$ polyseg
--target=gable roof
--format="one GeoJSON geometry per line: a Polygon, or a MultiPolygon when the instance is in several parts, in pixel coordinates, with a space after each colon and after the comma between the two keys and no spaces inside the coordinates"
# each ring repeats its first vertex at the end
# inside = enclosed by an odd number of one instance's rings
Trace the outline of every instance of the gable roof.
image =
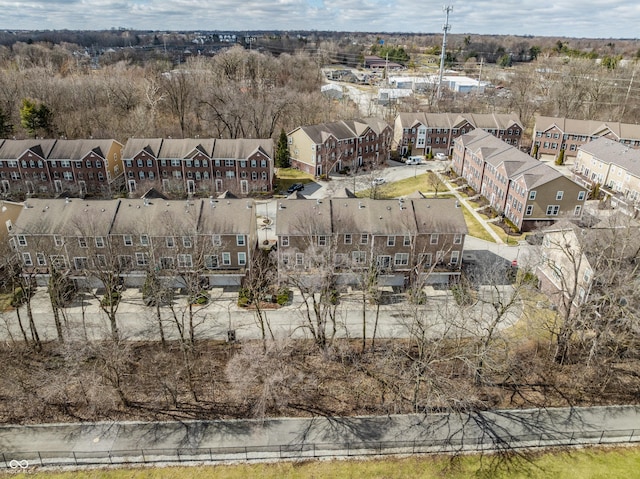
{"type": "Polygon", "coordinates": [[[467,228],[461,208],[457,207],[455,199],[447,198],[417,198],[378,200],[363,198],[335,198],[322,200],[302,199],[286,199],[279,202],[278,219],[276,227],[276,235],[333,234],[338,234],[362,232],[377,235],[410,235],[418,233],[467,234],[467,228]]]}
{"type": "Polygon", "coordinates": [[[270,139],[217,139],[213,148],[212,158],[231,159],[245,159],[249,157],[257,151],[260,151],[270,158],[273,158],[273,141],[270,139]]]}
{"type": "Polygon", "coordinates": [[[546,131],[555,126],[564,133],[571,134],[576,134],[584,136],[600,136],[603,131],[610,131],[619,139],[640,139],[640,125],[624,123],[614,121],[586,120],[582,120],[557,117],[537,116],[535,123],[535,131],[546,131]]]}
{"type": "Polygon", "coordinates": [[[109,139],[78,139],[76,140],[58,140],[50,152],[47,158],[53,160],[83,160],[91,151],[105,160],[109,150],[115,142],[115,140],[109,139]]]}
{"type": "Polygon", "coordinates": [[[16,233],[39,234],[57,234],[71,236],[107,236],[114,218],[119,207],[120,200],[93,200],[89,201],[78,199],[33,199],[27,201],[16,222],[15,229],[16,233]]]}
{"type": "Polygon", "coordinates": [[[194,139],[189,138],[185,139],[163,139],[159,149],[157,152],[157,158],[168,159],[182,159],[187,158],[195,152],[193,151],[198,151],[208,157],[211,157],[215,140],[213,139],[194,139]]]}
{"type": "Polygon", "coordinates": [[[5,140],[0,147],[0,159],[14,160],[21,157],[25,152],[30,151],[42,158],[46,159],[58,140],[52,139],[26,139],[22,140],[5,140]]]}
{"type": "Polygon", "coordinates": [[[640,150],[635,149],[604,137],[602,137],[580,146],[579,149],[595,157],[601,161],[617,166],[636,176],[640,177],[640,150]]]}
{"type": "Polygon", "coordinates": [[[131,159],[141,152],[144,151],[153,157],[157,159],[162,143],[162,138],[154,138],[150,139],[146,138],[129,138],[127,141],[122,153],[122,159],[131,159]]]}
{"type": "Polygon", "coordinates": [[[507,129],[515,125],[522,129],[524,128],[518,116],[514,113],[504,114],[490,113],[486,114],[470,113],[433,113],[422,112],[418,113],[399,113],[398,117],[403,128],[409,128],[419,123],[428,128],[447,128],[445,129],[457,128],[466,123],[468,123],[474,127],[486,130],[493,129],[502,130],[507,129]]]}
{"type": "Polygon", "coordinates": [[[463,145],[485,161],[495,167],[502,165],[509,178],[514,181],[522,179],[527,188],[531,189],[558,178],[565,178],[562,174],[552,167],[533,158],[525,153],[488,133],[479,128],[460,137],[455,141],[460,141],[463,145]]]}
{"type": "Polygon", "coordinates": [[[339,140],[354,138],[361,136],[370,128],[374,133],[379,134],[383,132],[386,128],[390,128],[388,124],[382,120],[377,118],[366,118],[362,119],[357,119],[304,126],[298,128],[291,131],[289,135],[299,130],[303,131],[314,143],[318,144],[323,143],[332,136],[339,140]]]}

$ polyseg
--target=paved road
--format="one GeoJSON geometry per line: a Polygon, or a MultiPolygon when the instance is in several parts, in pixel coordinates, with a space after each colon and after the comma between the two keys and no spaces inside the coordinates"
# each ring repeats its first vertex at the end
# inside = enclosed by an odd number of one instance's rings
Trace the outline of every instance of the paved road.
{"type": "Polygon", "coordinates": [[[333,175],[330,181],[317,180],[316,183],[307,184],[303,193],[306,197],[315,199],[331,197],[337,194],[343,194],[345,187],[353,192],[371,188],[371,182],[373,178],[382,177],[388,182],[396,181],[415,176],[428,171],[437,171],[444,170],[448,162],[444,161],[430,160],[420,165],[407,165],[403,163],[389,160],[385,169],[362,172],[355,176],[349,176],[333,175]]]}
{"type": "MultiPolygon", "coordinates": [[[[426,287],[429,302],[425,305],[416,306],[404,302],[381,305],[379,310],[373,305],[367,304],[365,316],[368,337],[372,334],[377,317],[377,338],[397,338],[408,337],[414,321],[418,318],[427,323],[434,335],[443,331],[445,322],[453,323],[458,327],[451,330],[459,334],[481,334],[483,326],[493,318],[493,308],[483,301],[479,301],[469,309],[461,310],[454,301],[449,291],[426,287]]],[[[260,339],[260,333],[255,312],[237,307],[237,293],[214,289],[210,292],[213,299],[209,305],[195,308],[196,337],[226,340],[228,330],[235,330],[237,340],[260,339]]],[[[126,289],[117,312],[119,328],[123,338],[134,340],[149,340],[160,339],[155,308],[144,306],[139,289],[126,289]]],[[[66,336],[71,337],[97,339],[109,338],[110,332],[107,316],[101,310],[97,300],[84,293],[72,305],[64,310],[66,321],[66,336]]],[[[294,292],[294,299],[291,305],[264,312],[276,337],[309,338],[309,330],[303,326],[306,321],[306,309],[299,293],[294,292]]],[[[338,337],[362,338],[362,304],[358,292],[341,296],[336,315],[338,337]]],[[[34,318],[41,340],[56,340],[56,333],[50,301],[45,290],[40,288],[31,301],[34,318]]],[[[168,307],[163,307],[161,312],[164,331],[167,339],[177,339],[176,321],[188,322],[186,297],[177,299],[175,306],[175,319],[168,307]]],[[[0,338],[20,339],[16,313],[13,311],[1,314],[0,338]]],[[[516,307],[503,319],[502,328],[515,324],[521,314],[521,307],[516,307]]],[[[486,286],[478,291],[480,298],[491,300],[496,291],[486,286]]],[[[512,286],[505,284],[498,287],[501,295],[512,295],[512,286]]],[[[25,326],[27,316],[24,305],[21,309],[21,315],[25,326]]]]}
{"type": "Polygon", "coordinates": [[[174,461],[179,459],[204,461],[265,459],[269,458],[337,456],[383,453],[496,450],[509,448],[602,443],[624,443],[640,441],[640,408],[632,406],[609,407],[512,410],[465,413],[343,418],[325,417],[254,420],[193,421],[152,423],[136,422],[112,422],[0,427],[0,451],[7,466],[14,460],[24,465],[89,463],[174,461]]]}

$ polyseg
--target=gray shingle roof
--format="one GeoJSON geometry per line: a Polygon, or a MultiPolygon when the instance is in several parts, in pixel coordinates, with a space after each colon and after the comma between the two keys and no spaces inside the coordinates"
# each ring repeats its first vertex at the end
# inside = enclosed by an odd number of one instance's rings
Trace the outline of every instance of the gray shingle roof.
{"type": "Polygon", "coordinates": [[[483,158],[484,161],[496,167],[503,165],[510,179],[514,180],[523,177],[529,189],[563,176],[554,168],[535,159],[488,133],[481,130],[475,130],[464,135],[457,140],[462,142],[464,146],[483,158]]]}
{"type": "Polygon", "coordinates": [[[505,114],[501,114],[491,113],[487,114],[467,113],[401,113],[398,115],[403,128],[410,128],[419,122],[429,128],[456,128],[468,121],[474,128],[486,129],[506,129],[515,125],[523,129],[522,123],[515,113],[505,114]]]}
{"type": "Polygon", "coordinates": [[[189,157],[197,150],[211,158],[215,139],[163,139],[159,150],[157,158],[170,159],[183,159],[189,157]]]}
{"type": "Polygon", "coordinates": [[[22,210],[16,224],[16,233],[41,234],[56,234],[74,236],[106,236],[108,232],[119,205],[120,200],[94,200],[88,201],[74,198],[69,200],[59,199],[29,199],[26,203],[27,207],[22,210]]]}
{"type": "Polygon", "coordinates": [[[258,149],[262,150],[268,157],[273,158],[273,141],[270,139],[216,139],[212,157],[220,159],[246,159],[258,149]]]}
{"type": "Polygon", "coordinates": [[[67,159],[72,160],[82,160],[88,153],[93,152],[104,159],[115,140],[107,139],[79,139],[77,140],[58,140],[48,156],[48,159],[57,160],[62,160],[67,159]]]}
{"type": "Polygon", "coordinates": [[[0,159],[15,160],[29,150],[41,157],[41,158],[46,159],[58,140],[50,139],[26,139],[24,140],[5,140],[0,147],[0,159]]]}
{"type": "Polygon", "coordinates": [[[154,138],[150,139],[146,138],[129,138],[127,141],[122,153],[122,159],[131,159],[144,150],[152,156],[157,158],[162,142],[162,138],[154,138]]]}
{"type": "Polygon", "coordinates": [[[627,124],[613,121],[585,120],[570,119],[561,117],[536,116],[535,131],[546,131],[555,125],[564,133],[590,136],[600,134],[603,129],[608,129],[620,139],[640,139],[640,125],[634,124],[627,124]]]}
{"type": "Polygon", "coordinates": [[[278,219],[276,227],[276,235],[292,235],[307,234],[311,229],[319,234],[366,233],[377,235],[396,235],[422,233],[457,233],[466,234],[467,228],[461,209],[456,207],[456,199],[442,198],[408,198],[402,201],[396,199],[384,200],[376,200],[364,198],[333,198],[319,202],[309,199],[287,199],[279,201],[278,219]]]}
{"type": "Polygon", "coordinates": [[[339,140],[354,138],[360,136],[369,128],[377,134],[379,134],[390,125],[380,119],[374,118],[365,118],[363,119],[356,119],[352,120],[318,124],[300,127],[314,143],[319,144],[324,142],[328,137],[333,136],[339,140]]]}
{"type": "Polygon", "coordinates": [[[615,141],[602,137],[581,146],[580,149],[605,163],[609,163],[620,167],[634,175],[640,177],[640,150],[634,149],[615,141]]]}

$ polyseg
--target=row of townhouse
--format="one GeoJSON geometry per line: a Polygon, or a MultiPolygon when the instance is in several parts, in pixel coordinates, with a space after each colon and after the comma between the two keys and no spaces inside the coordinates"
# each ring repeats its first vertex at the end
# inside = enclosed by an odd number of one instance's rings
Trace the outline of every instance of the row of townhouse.
{"type": "Polygon", "coordinates": [[[640,125],[615,122],[606,122],[594,120],[581,120],[556,117],[537,116],[535,122],[532,145],[532,151],[537,148],[537,157],[543,160],[556,160],[560,152],[564,151],[564,158],[572,158],[577,156],[579,148],[585,144],[601,137],[605,137],[630,147],[636,148],[640,147],[640,125]]]}
{"type": "Polygon", "coordinates": [[[578,150],[573,169],[576,181],[581,182],[590,187],[598,184],[602,186],[601,191],[611,197],[612,205],[620,207],[624,211],[635,216],[640,212],[640,150],[632,148],[619,142],[603,137],[583,145],[578,150]]]}
{"type": "Polygon", "coordinates": [[[132,139],[128,140],[123,152],[124,168],[128,193],[133,193],[140,189],[145,190],[151,187],[167,192],[174,192],[205,195],[230,191],[236,194],[245,195],[257,191],[272,191],[274,183],[273,144],[272,139],[132,139]]]}
{"type": "Polygon", "coordinates": [[[460,136],[476,129],[483,130],[511,145],[518,147],[520,144],[524,128],[518,116],[513,114],[424,113],[401,113],[397,115],[394,125],[394,147],[400,155],[426,155],[438,153],[453,154],[454,141],[460,136]]]}
{"type": "Polygon", "coordinates": [[[494,209],[512,221],[520,230],[527,231],[542,223],[550,223],[562,217],[580,217],[589,190],[566,177],[553,168],[537,160],[482,130],[475,130],[456,139],[452,160],[452,167],[455,172],[466,180],[469,186],[486,198],[494,209]]]}
{"type": "Polygon", "coordinates": [[[70,271],[73,277],[84,284],[99,287],[96,280],[107,271],[119,276],[127,285],[142,286],[148,271],[156,271],[159,275],[174,278],[179,287],[181,275],[196,272],[211,285],[239,285],[254,252],[255,218],[252,200],[212,198],[180,201],[137,199],[99,200],[65,199],[31,199],[26,202],[16,221],[7,223],[11,244],[22,260],[25,272],[43,284],[50,273],[52,266],[70,271]]]}
{"type": "Polygon", "coordinates": [[[123,175],[121,156],[123,144],[111,139],[84,139],[80,140],[31,139],[27,140],[0,140],[0,191],[6,195],[10,193],[39,194],[65,194],[83,195],[88,194],[111,195],[121,187],[118,181],[123,175]]]}
{"type": "Polygon", "coordinates": [[[388,124],[381,120],[374,118],[368,118],[298,127],[287,134],[291,166],[305,172],[318,177],[349,168],[352,172],[362,167],[372,167],[384,165],[389,157],[392,138],[392,129],[388,124]]]}
{"type": "MultiPolygon", "coordinates": [[[[45,285],[53,267],[68,271],[83,286],[100,287],[100,276],[108,273],[120,277],[126,285],[141,287],[150,271],[179,288],[187,276],[196,274],[207,285],[240,285],[258,248],[258,220],[255,204],[251,199],[211,198],[182,201],[135,199],[102,200],[60,199],[29,199],[16,219],[6,221],[10,244],[23,262],[24,273],[45,285]]],[[[285,278],[291,273],[324,274],[318,267],[322,257],[341,275],[343,283],[357,283],[354,274],[374,264],[381,275],[381,284],[402,286],[412,278],[422,278],[427,282],[446,282],[459,274],[465,237],[467,230],[462,211],[453,199],[434,199],[376,200],[351,198],[318,200],[303,199],[279,199],[275,221],[277,267],[280,278],[285,278]]]]}
{"type": "Polygon", "coordinates": [[[152,187],[168,193],[207,195],[227,191],[245,195],[255,191],[271,191],[274,183],[273,154],[273,141],[268,139],[143,139],[131,138],[124,145],[112,139],[65,140],[59,139],[0,140],[0,191],[6,195],[21,193],[29,196],[36,195],[99,196],[108,197],[126,188],[129,193],[152,187]]]}
{"type": "Polygon", "coordinates": [[[396,200],[381,200],[350,198],[334,198],[322,200],[300,199],[285,199],[279,202],[276,226],[278,245],[277,254],[280,273],[321,270],[329,263],[339,274],[340,282],[358,284],[357,276],[373,264],[381,274],[379,283],[388,286],[403,286],[416,279],[426,283],[452,281],[460,274],[464,241],[467,231],[463,213],[454,199],[428,198],[419,197],[396,200]]]}

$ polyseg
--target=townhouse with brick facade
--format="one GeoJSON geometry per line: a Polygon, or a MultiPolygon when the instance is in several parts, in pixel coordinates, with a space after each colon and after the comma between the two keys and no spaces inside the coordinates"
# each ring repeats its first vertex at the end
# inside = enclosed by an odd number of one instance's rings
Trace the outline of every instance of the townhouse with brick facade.
{"type": "Polygon", "coordinates": [[[350,198],[337,198],[318,200],[292,198],[279,201],[276,229],[279,276],[302,273],[311,274],[325,272],[329,261],[339,283],[358,284],[358,274],[374,265],[377,271],[379,284],[385,286],[404,286],[417,278],[426,283],[454,281],[459,276],[467,227],[461,210],[454,199],[436,198],[410,198],[395,200],[382,200],[350,198]]]}
{"type": "Polygon", "coordinates": [[[9,231],[11,245],[22,260],[24,271],[35,278],[40,284],[46,284],[53,265],[67,272],[82,286],[100,287],[97,271],[110,272],[120,277],[124,285],[139,287],[143,285],[148,273],[152,271],[172,285],[180,287],[186,275],[197,275],[208,285],[240,285],[255,248],[255,216],[252,202],[240,199],[217,198],[181,200],[145,199],[85,200],[69,199],[29,199],[9,231]]]}
{"type": "Polygon", "coordinates": [[[563,175],[552,167],[541,162],[481,130],[475,130],[455,140],[452,161],[452,169],[467,181],[468,185],[487,199],[491,207],[511,221],[519,230],[528,231],[541,224],[549,224],[561,218],[581,216],[588,189],[563,175]]]}
{"type": "Polygon", "coordinates": [[[263,192],[272,191],[274,182],[273,155],[273,140],[267,139],[134,139],[127,140],[123,153],[124,165],[126,173],[127,191],[132,194],[154,187],[164,192],[179,195],[207,195],[230,191],[238,195],[246,195],[258,191],[263,192]]]}
{"type": "Polygon", "coordinates": [[[117,141],[110,139],[83,139],[77,140],[55,139],[30,139],[28,140],[2,140],[0,147],[0,190],[5,194],[35,195],[40,194],[50,195],[97,196],[109,196],[121,189],[123,175],[121,156],[123,146],[117,141]]]}
{"type": "Polygon", "coordinates": [[[609,121],[605,122],[596,120],[581,120],[558,117],[537,116],[535,122],[532,145],[532,154],[535,150],[538,159],[552,161],[557,159],[561,151],[564,151],[565,162],[571,162],[577,155],[579,148],[589,142],[604,137],[632,148],[640,148],[640,125],[609,121]]]}
{"type": "Polygon", "coordinates": [[[373,118],[368,118],[298,127],[287,134],[291,166],[305,172],[318,177],[347,169],[351,171],[384,165],[389,157],[392,135],[392,129],[388,124],[381,120],[373,118]]]}
{"type": "Polygon", "coordinates": [[[432,113],[418,112],[416,113],[399,113],[396,117],[394,124],[394,143],[393,147],[401,156],[418,155],[425,155],[440,153],[448,155],[452,154],[455,139],[475,129],[481,129],[517,148],[520,144],[524,128],[518,116],[514,114],[432,113]]]}

